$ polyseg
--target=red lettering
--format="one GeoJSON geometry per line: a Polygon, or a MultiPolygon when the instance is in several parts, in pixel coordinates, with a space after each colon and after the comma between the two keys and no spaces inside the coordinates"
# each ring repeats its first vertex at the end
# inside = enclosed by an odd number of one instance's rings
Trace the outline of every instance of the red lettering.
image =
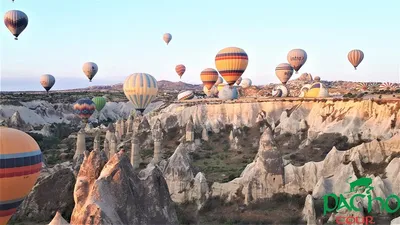
{"type": "Polygon", "coordinates": [[[347,217],[345,221],[346,221],[346,224],[353,224],[355,222],[355,218],[350,216],[348,217],[347,217]],[[352,221],[350,221],[351,218],[352,221]]]}
{"type": "Polygon", "coordinates": [[[375,223],[372,216],[366,216],[365,219],[365,225],[371,224],[375,224],[375,223]]]}
{"type": "Polygon", "coordinates": [[[355,217],[355,223],[358,224],[364,224],[365,221],[365,217],[355,217]],[[361,219],[361,221],[358,220],[361,219]]]}
{"type": "Polygon", "coordinates": [[[336,223],[339,224],[345,224],[341,222],[340,219],[344,219],[346,217],[338,216],[336,218],[336,223]]]}

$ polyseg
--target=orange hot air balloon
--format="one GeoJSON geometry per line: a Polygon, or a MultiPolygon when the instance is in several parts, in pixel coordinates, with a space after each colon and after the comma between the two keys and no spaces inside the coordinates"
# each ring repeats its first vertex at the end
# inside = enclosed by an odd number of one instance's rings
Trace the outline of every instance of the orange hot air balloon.
{"type": "Polygon", "coordinates": [[[235,47],[230,47],[222,49],[218,52],[215,58],[215,62],[217,70],[229,85],[233,86],[238,79],[239,79],[246,69],[248,64],[248,55],[243,49],[235,47]]]}
{"type": "Polygon", "coordinates": [[[353,50],[351,50],[348,54],[348,59],[353,66],[355,70],[356,70],[358,66],[362,61],[364,58],[364,54],[361,50],[355,49],[353,50]]]}
{"type": "Polygon", "coordinates": [[[182,64],[180,64],[176,66],[175,69],[176,73],[180,76],[180,79],[185,72],[186,70],[186,67],[182,64]]]}
{"type": "Polygon", "coordinates": [[[42,153],[36,141],[29,135],[21,131],[15,129],[4,127],[0,127],[0,207],[0,225],[5,225],[16,211],[17,207],[21,204],[24,199],[29,193],[39,177],[42,166],[42,153]]]}
{"type": "Polygon", "coordinates": [[[200,77],[205,87],[207,87],[208,90],[212,90],[211,89],[218,79],[219,76],[217,71],[214,69],[210,68],[206,68],[201,72],[200,77]]]}

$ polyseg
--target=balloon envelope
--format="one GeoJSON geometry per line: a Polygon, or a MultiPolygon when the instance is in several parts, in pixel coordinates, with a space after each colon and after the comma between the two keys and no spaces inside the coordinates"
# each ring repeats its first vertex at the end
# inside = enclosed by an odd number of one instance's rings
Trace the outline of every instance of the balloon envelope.
{"type": "Polygon", "coordinates": [[[50,90],[55,83],[55,79],[54,76],[53,76],[49,74],[45,74],[40,77],[40,83],[47,92],[50,90]]]}
{"type": "Polygon", "coordinates": [[[233,86],[224,85],[220,91],[219,90],[218,96],[220,99],[225,100],[230,100],[237,99],[238,97],[238,92],[235,86],[231,87],[233,86]]]}
{"type": "Polygon", "coordinates": [[[286,86],[282,85],[277,85],[277,87],[276,85],[272,91],[272,96],[275,97],[287,97],[289,93],[289,91],[286,86]]]}
{"type": "Polygon", "coordinates": [[[86,62],[85,64],[84,62],[83,69],[82,67],[84,73],[88,78],[90,81],[91,83],[91,81],[96,74],[98,70],[98,67],[96,63],[92,62],[86,62]]]}
{"type": "Polygon", "coordinates": [[[6,224],[11,217],[16,211],[17,207],[21,204],[24,199],[29,193],[39,177],[42,166],[42,153],[36,141],[29,135],[21,131],[15,129],[4,127],[0,127],[0,207],[0,224],[6,224]]]}
{"type": "Polygon", "coordinates": [[[15,40],[18,40],[18,36],[24,31],[28,24],[28,19],[27,15],[23,12],[18,10],[11,10],[7,12],[6,12],[4,16],[4,21],[5,25],[9,30],[15,37],[15,40]]]}
{"type": "Polygon", "coordinates": [[[223,83],[223,78],[219,76],[217,80],[214,85],[214,86],[218,86],[219,84],[223,83]]]}
{"type": "Polygon", "coordinates": [[[180,76],[180,79],[185,72],[186,68],[183,64],[180,64],[176,66],[175,69],[176,73],[180,76]]]}
{"type": "Polygon", "coordinates": [[[354,67],[356,71],[357,67],[362,61],[364,57],[364,53],[360,50],[356,49],[352,50],[348,53],[348,59],[353,66],[354,66],[354,67]]]}
{"type": "Polygon", "coordinates": [[[217,88],[216,86],[212,86],[212,87],[213,88],[209,89],[205,86],[203,87],[203,91],[208,97],[212,97],[212,96],[217,94],[218,92],[217,88]]]}
{"type": "Polygon", "coordinates": [[[315,97],[329,97],[329,94],[328,89],[323,83],[317,82],[315,83],[313,83],[310,88],[304,95],[304,97],[315,97]]]}
{"type": "Polygon", "coordinates": [[[193,91],[185,91],[180,93],[179,93],[177,97],[179,101],[185,100],[189,100],[194,98],[194,94],[193,91]]]}
{"type": "Polygon", "coordinates": [[[275,69],[276,77],[277,75],[278,79],[283,83],[281,84],[286,84],[289,80],[293,74],[293,69],[291,65],[287,63],[280,63],[275,69]]]}
{"type": "Polygon", "coordinates": [[[242,77],[241,77],[236,81],[236,85],[240,85],[241,81],[242,81],[242,77]]]}
{"type": "Polygon", "coordinates": [[[172,40],[172,35],[169,33],[165,33],[163,36],[163,38],[164,42],[168,45],[171,40],[172,40]]]}
{"type": "Polygon", "coordinates": [[[296,72],[296,75],[302,66],[303,66],[307,59],[307,53],[302,49],[294,49],[288,52],[287,59],[289,63],[293,68],[296,72]]]}
{"type": "Polygon", "coordinates": [[[217,81],[219,77],[218,73],[215,69],[209,68],[207,68],[203,70],[200,75],[200,79],[201,79],[205,87],[206,87],[210,90],[216,82],[217,81]]]}
{"type": "Polygon", "coordinates": [[[252,83],[251,79],[247,78],[243,78],[245,79],[242,79],[241,85],[243,88],[247,88],[251,86],[252,84],[252,83]]]}
{"type": "Polygon", "coordinates": [[[145,73],[135,73],[127,77],[123,85],[123,90],[126,96],[133,105],[135,109],[143,113],[146,108],[157,95],[158,89],[157,81],[152,75],[145,73]]]}
{"type": "Polygon", "coordinates": [[[83,99],[79,99],[73,106],[74,112],[78,117],[82,119],[83,122],[87,122],[96,109],[96,107],[93,101],[87,98],[81,98],[83,99]]]}
{"type": "Polygon", "coordinates": [[[223,49],[218,52],[215,58],[215,64],[218,71],[227,83],[232,87],[246,69],[248,64],[248,55],[243,49],[235,47],[229,47],[223,49]]]}
{"type": "Polygon", "coordinates": [[[102,110],[106,104],[106,99],[103,97],[95,97],[91,100],[94,102],[96,109],[98,112],[102,110]]]}

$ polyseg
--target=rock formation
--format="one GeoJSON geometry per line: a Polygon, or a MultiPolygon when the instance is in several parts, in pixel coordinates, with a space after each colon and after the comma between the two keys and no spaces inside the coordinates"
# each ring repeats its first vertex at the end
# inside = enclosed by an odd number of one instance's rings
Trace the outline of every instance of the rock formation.
{"type": "Polygon", "coordinates": [[[132,134],[133,128],[133,119],[134,121],[133,115],[129,115],[129,116],[126,122],[127,136],[130,136],[132,134]]]}
{"type": "Polygon", "coordinates": [[[97,132],[94,139],[94,143],[93,150],[101,151],[100,150],[100,140],[101,142],[100,136],[100,132],[97,132]]]}
{"type": "Polygon", "coordinates": [[[58,210],[56,214],[50,223],[47,225],[70,225],[62,216],[58,210]]]}
{"type": "Polygon", "coordinates": [[[272,136],[272,132],[270,128],[267,128],[261,136],[259,150],[253,163],[248,164],[245,169],[239,177],[227,183],[219,183],[217,182],[212,185],[212,196],[228,196],[227,201],[237,200],[242,201],[246,204],[254,200],[271,197],[273,193],[277,193],[282,190],[284,183],[284,174],[283,161],[281,155],[278,150],[275,149],[275,144],[272,136]]]}
{"type": "Polygon", "coordinates": [[[115,128],[113,124],[114,123],[109,123],[109,125],[108,125],[105,137],[105,139],[107,139],[110,144],[111,141],[111,134],[114,134],[115,132],[115,128]]]}
{"type": "Polygon", "coordinates": [[[141,160],[140,152],[139,141],[137,133],[134,133],[131,142],[131,154],[130,161],[133,168],[134,169],[140,168],[139,167],[141,160]]]}
{"type": "Polygon", "coordinates": [[[111,134],[110,137],[110,149],[108,158],[114,157],[113,156],[117,151],[117,147],[118,143],[117,138],[115,134],[111,134]]]}
{"type": "Polygon", "coordinates": [[[104,141],[103,147],[105,154],[109,160],[110,157],[110,144],[108,140],[108,139],[105,138],[104,141]]]}
{"type": "Polygon", "coordinates": [[[154,126],[152,132],[153,132],[154,148],[154,152],[153,163],[157,164],[158,163],[162,160],[163,155],[161,143],[163,138],[163,133],[160,120],[157,120],[157,121],[154,126]]]}
{"type": "Polygon", "coordinates": [[[303,220],[307,222],[307,225],[316,225],[317,223],[316,214],[314,205],[314,201],[311,195],[307,195],[305,202],[305,204],[304,208],[302,212],[303,216],[303,220]]]}
{"type": "Polygon", "coordinates": [[[186,141],[189,142],[193,142],[194,140],[194,132],[193,117],[191,116],[188,121],[186,125],[186,132],[185,137],[186,135],[186,141]]]}
{"type": "Polygon", "coordinates": [[[85,133],[83,129],[80,129],[77,135],[76,148],[75,153],[73,159],[75,160],[86,151],[86,146],[85,133]]]}
{"type": "Polygon", "coordinates": [[[167,186],[163,177],[156,167],[149,167],[138,174],[133,169],[129,161],[124,152],[116,153],[107,163],[99,151],[93,151],[86,155],[78,176],[74,194],[75,206],[71,219],[71,224],[104,224],[178,224],[177,217],[171,200],[168,194],[167,186]]]}

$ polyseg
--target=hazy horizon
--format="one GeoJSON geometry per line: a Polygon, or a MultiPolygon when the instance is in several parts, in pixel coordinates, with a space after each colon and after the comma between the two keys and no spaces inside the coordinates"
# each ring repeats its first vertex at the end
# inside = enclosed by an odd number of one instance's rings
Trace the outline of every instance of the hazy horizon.
{"type": "Polygon", "coordinates": [[[59,90],[122,83],[128,75],[137,72],[145,72],[151,74],[158,80],[181,81],[187,83],[200,84],[200,72],[207,67],[215,68],[214,57],[220,49],[230,46],[242,47],[249,55],[249,64],[242,77],[250,77],[255,85],[279,83],[274,70],[279,63],[287,62],[286,55],[292,48],[303,48],[308,54],[307,61],[297,74],[293,74],[292,79],[296,79],[303,73],[307,72],[326,80],[334,80],[384,82],[400,82],[400,44],[398,40],[400,29],[396,29],[400,16],[397,11],[400,6],[400,1],[390,0],[384,3],[372,1],[336,1],[331,3],[314,0],[306,1],[291,0],[270,2],[266,1],[214,1],[208,0],[188,3],[182,0],[136,2],[125,0],[112,2],[70,1],[60,1],[40,0],[32,1],[16,0],[13,4],[11,0],[2,2],[2,13],[15,9],[25,12],[30,20],[28,26],[16,41],[3,23],[1,30],[1,91],[43,91],[38,78],[43,74],[49,73],[56,77],[56,82],[52,90],[59,90]],[[347,54],[351,49],[361,49],[366,56],[356,71],[348,61],[347,54]],[[82,73],[82,64],[87,61],[97,62],[99,70],[91,83],[82,73]],[[175,65],[183,63],[187,69],[181,80],[175,72],[175,65]],[[168,46],[162,41],[162,35],[167,32],[172,33],[172,39],[168,46]]]}

